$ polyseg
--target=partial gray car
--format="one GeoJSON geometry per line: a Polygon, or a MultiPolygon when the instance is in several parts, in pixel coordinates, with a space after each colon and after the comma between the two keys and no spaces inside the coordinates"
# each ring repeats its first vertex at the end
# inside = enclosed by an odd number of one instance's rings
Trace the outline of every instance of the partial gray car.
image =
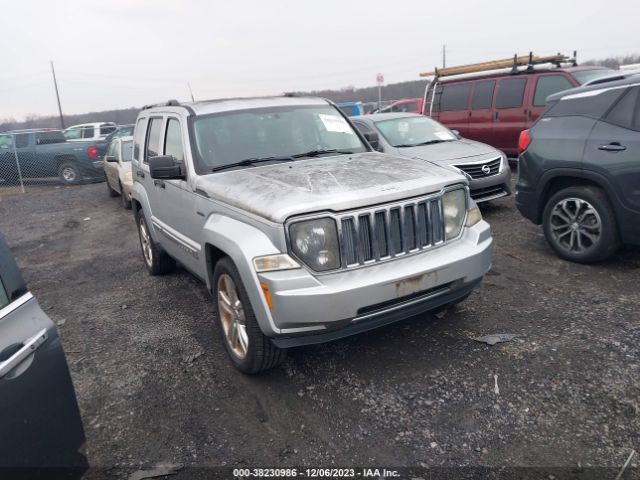
{"type": "Polygon", "coordinates": [[[176,260],[206,283],[217,305],[217,322],[225,346],[234,365],[243,372],[254,373],[276,366],[283,358],[286,347],[325,342],[361,332],[465,299],[489,270],[492,258],[491,230],[468,193],[467,180],[459,171],[423,161],[375,152],[335,104],[320,98],[279,97],[208,101],[182,105],[175,101],[143,108],[138,118],[134,138],[132,197],[144,261],[151,275],[171,272],[176,260]]]}
{"type": "Polygon", "coordinates": [[[511,172],[507,158],[502,152],[486,144],[462,138],[455,132],[428,117],[418,114],[397,112],[374,114],[351,119],[363,134],[370,136],[370,142],[375,149],[381,152],[413,158],[418,158],[439,164],[453,167],[468,175],[471,197],[478,203],[506,196],[511,194],[511,172]]]}

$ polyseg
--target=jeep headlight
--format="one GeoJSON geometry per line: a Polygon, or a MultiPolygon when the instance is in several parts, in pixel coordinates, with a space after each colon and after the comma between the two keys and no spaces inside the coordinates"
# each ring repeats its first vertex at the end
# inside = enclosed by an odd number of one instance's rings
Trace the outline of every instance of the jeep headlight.
{"type": "Polygon", "coordinates": [[[444,218],[445,228],[445,233],[446,241],[455,238],[459,235],[463,225],[467,211],[466,204],[466,191],[463,189],[456,189],[445,193],[442,198],[444,218]]]}
{"type": "Polygon", "coordinates": [[[289,229],[289,233],[292,252],[301,260],[312,269],[316,271],[325,271],[335,269],[340,266],[339,248],[336,222],[330,218],[321,218],[311,220],[297,222],[290,225],[289,229]]]}

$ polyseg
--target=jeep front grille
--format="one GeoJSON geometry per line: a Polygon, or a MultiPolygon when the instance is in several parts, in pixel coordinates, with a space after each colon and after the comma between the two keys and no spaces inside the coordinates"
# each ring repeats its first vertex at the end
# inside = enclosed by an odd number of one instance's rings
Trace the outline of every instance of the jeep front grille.
{"type": "Polygon", "coordinates": [[[339,238],[343,268],[371,263],[427,249],[444,242],[444,226],[441,197],[439,196],[369,209],[365,211],[353,212],[338,216],[339,238]]]}
{"type": "Polygon", "coordinates": [[[480,163],[471,163],[455,165],[455,167],[463,171],[469,175],[474,179],[483,178],[499,174],[502,160],[501,156],[500,158],[480,163]]]}

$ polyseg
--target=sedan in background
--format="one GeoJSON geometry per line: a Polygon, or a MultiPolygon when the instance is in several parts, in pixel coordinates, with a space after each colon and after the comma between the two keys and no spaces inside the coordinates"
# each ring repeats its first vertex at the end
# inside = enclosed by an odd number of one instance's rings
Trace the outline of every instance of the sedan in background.
{"type": "Polygon", "coordinates": [[[438,164],[444,164],[463,172],[469,180],[471,197],[477,202],[492,200],[511,194],[511,171],[506,157],[503,153],[488,145],[462,138],[455,132],[428,117],[410,113],[379,113],[351,119],[355,126],[367,137],[373,148],[382,152],[414,158],[418,158],[438,164]]]}
{"type": "Polygon", "coordinates": [[[129,136],[114,139],[110,144],[103,162],[109,196],[112,197],[120,196],[122,204],[125,209],[131,209],[131,190],[133,186],[132,169],[131,163],[133,148],[133,137],[129,136]]]}
{"type": "Polygon", "coordinates": [[[81,478],[88,467],[86,459],[81,452],[85,442],[85,436],[74,389],[63,349],[54,324],[44,312],[28,289],[4,237],[0,234],[0,478],[15,479],[58,478],[62,479],[81,478]]]}

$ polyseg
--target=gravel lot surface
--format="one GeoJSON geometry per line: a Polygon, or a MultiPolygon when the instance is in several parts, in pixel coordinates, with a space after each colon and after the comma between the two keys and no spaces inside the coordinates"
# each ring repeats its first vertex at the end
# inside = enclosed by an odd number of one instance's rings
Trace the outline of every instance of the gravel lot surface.
{"type": "MultiPolygon", "coordinates": [[[[191,466],[437,466],[528,466],[563,467],[576,479],[593,467],[610,467],[605,478],[613,478],[633,449],[640,450],[640,250],[625,250],[608,262],[591,266],[572,264],[558,259],[546,245],[540,229],[519,216],[511,196],[483,206],[483,214],[492,226],[496,242],[495,264],[481,287],[467,301],[439,318],[430,314],[338,342],[292,350],[283,366],[260,376],[246,377],[231,366],[214,326],[214,309],[205,287],[183,269],[167,277],[150,277],[144,268],[132,213],[121,208],[119,199],[108,198],[104,183],[74,187],[42,189],[26,195],[0,196],[0,229],[13,249],[35,296],[54,321],[58,322],[85,424],[89,462],[116,479],[163,462],[185,465],[183,472],[171,478],[196,478],[184,472],[191,466]],[[515,333],[515,340],[490,347],[472,338],[495,333],[515,333]]],[[[640,456],[635,456],[624,478],[637,478],[640,456]]]]}

